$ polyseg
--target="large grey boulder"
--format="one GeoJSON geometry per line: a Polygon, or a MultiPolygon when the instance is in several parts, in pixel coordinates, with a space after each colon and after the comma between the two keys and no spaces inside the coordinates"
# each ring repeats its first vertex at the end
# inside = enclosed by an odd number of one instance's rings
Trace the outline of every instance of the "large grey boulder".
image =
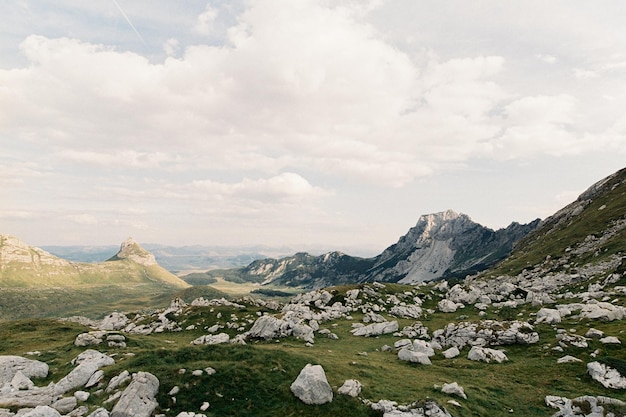
{"type": "Polygon", "coordinates": [[[384,334],[388,334],[396,332],[398,329],[398,321],[393,321],[389,322],[387,321],[380,323],[375,323],[365,326],[353,329],[351,332],[354,336],[363,336],[367,337],[376,336],[384,334]]]}
{"type": "Polygon", "coordinates": [[[225,333],[220,333],[216,335],[204,335],[190,342],[195,345],[211,345],[229,343],[230,341],[230,336],[225,333]]]}
{"type": "Polygon", "coordinates": [[[307,364],[301,371],[297,378],[291,385],[290,389],[295,396],[306,404],[313,405],[317,405],[332,402],[333,398],[333,392],[326,378],[325,372],[321,365],[315,365],[307,364]]]}
{"type": "Polygon", "coordinates": [[[424,365],[430,365],[432,364],[427,354],[422,352],[415,351],[410,349],[402,348],[398,353],[398,359],[401,360],[424,365]]]}
{"type": "Polygon", "coordinates": [[[508,359],[503,351],[487,348],[477,346],[473,346],[470,350],[468,354],[468,359],[474,361],[479,361],[488,363],[493,362],[501,363],[508,360],[508,359]]]}
{"type": "Polygon", "coordinates": [[[81,333],[75,338],[74,345],[79,347],[94,346],[103,343],[106,332],[104,331],[91,331],[93,332],[81,333]]]}
{"type": "Polygon", "coordinates": [[[71,362],[74,364],[78,364],[72,371],[58,382],[55,387],[56,394],[62,394],[74,389],[85,386],[90,380],[93,375],[102,367],[114,364],[114,359],[107,355],[94,350],[86,350],[71,362]]]}
{"type": "Polygon", "coordinates": [[[113,312],[107,316],[102,320],[98,326],[100,330],[119,330],[124,329],[129,322],[130,321],[127,316],[122,313],[117,312],[113,312]]]}
{"type": "Polygon", "coordinates": [[[248,333],[249,337],[254,338],[259,338],[267,340],[282,336],[282,330],[286,327],[286,323],[282,320],[272,316],[264,315],[257,319],[248,333]]]}
{"type": "Polygon", "coordinates": [[[152,413],[158,404],[155,399],[159,386],[159,380],[152,374],[145,372],[139,372],[133,375],[133,380],[123,392],[119,400],[109,415],[112,417],[150,417],[152,413]]]}
{"type": "Polygon", "coordinates": [[[18,371],[28,378],[45,378],[48,374],[49,368],[46,363],[17,356],[0,356],[0,386],[1,386],[12,381],[18,371]]]}
{"type": "Polygon", "coordinates": [[[27,390],[31,389],[35,387],[34,383],[21,371],[18,370],[11,381],[11,387],[16,390],[27,390]]]}
{"type": "Polygon", "coordinates": [[[613,414],[606,414],[603,406],[606,405],[622,407],[626,407],[626,402],[613,398],[600,396],[596,397],[585,395],[571,400],[565,397],[555,396],[546,396],[545,401],[546,405],[553,408],[560,410],[552,416],[554,417],[600,417],[613,414]]]}
{"type": "Polygon", "coordinates": [[[542,323],[544,322],[548,324],[553,324],[560,323],[562,318],[559,310],[555,309],[545,308],[541,308],[537,313],[535,323],[542,323]]]}
{"type": "Polygon", "coordinates": [[[595,380],[601,383],[604,387],[614,389],[626,389],[626,377],[622,376],[617,370],[599,362],[592,362],[587,364],[587,370],[590,376],[595,380]]]}

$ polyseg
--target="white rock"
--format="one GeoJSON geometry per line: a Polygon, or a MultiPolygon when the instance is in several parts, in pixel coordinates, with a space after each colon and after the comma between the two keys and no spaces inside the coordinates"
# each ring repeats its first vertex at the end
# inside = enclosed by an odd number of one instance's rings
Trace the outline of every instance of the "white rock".
{"type": "Polygon", "coordinates": [[[109,356],[94,350],[86,350],[71,362],[78,365],[72,371],[58,382],[55,386],[55,390],[59,395],[69,391],[86,385],[94,374],[101,367],[108,366],[114,364],[114,359],[109,356]]]}
{"type": "Polygon", "coordinates": [[[537,313],[536,318],[536,323],[540,323],[544,322],[548,324],[553,324],[560,323],[562,319],[560,311],[556,309],[545,308],[541,308],[537,313]]]}
{"type": "Polygon", "coordinates": [[[133,375],[133,380],[123,392],[119,400],[111,412],[111,417],[126,417],[130,416],[137,417],[150,417],[157,405],[155,398],[159,385],[158,379],[152,374],[145,372],[139,372],[133,375]]]}
{"type": "Polygon", "coordinates": [[[292,383],[290,388],[293,394],[302,401],[307,404],[323,404],[332,402],[333,397],[333,393],[332,389],[328,383],[324,370],[321,365],[315,365],[307,364],[302,370],[296,380],[292,383]]]}
{"type": "Polygon", "coordinates": [[[22,371],[18,370],[11,381],[11,386],[16,390],[29,390],[35,387],[34,383],[25,375],[22,371]]]}
{"type": "Polygon", "coordinates": [[[559,364],[577,362],[581,362],[583,361],[579,359],[569,355],[568,355],[558,359],[557,362],[559,364]]]}
{"type": "Polygon", "coordinates": [[[204,403],[200,406],[200,410],[202,411],[206,411],[210,406],[210,403],[208,402],[202,402],[204,403]]]}
{"type": "Polygon", "coordinates": [[[446,359],[450,359],[456,357],[460,355],[460,352],[458,348],[454,346],[442,352],[442,354],[446,359]]]}
{"type": "Polygon", "coordinates": [[[448,299],[443,299],[438,302],[437,307],[439,311],[446,313],[456,312],[457,310],[457,304],[454,302],[448,299]]]}
{"type": "Polygon", "coordinates": [[[73,396],[69,397],[65,397],[58,400],[50,406],[59,412],[59,413],[66,414],[70,412],[76,408],[77,404],[77,399],[73,396]]]}
{"type": "Polygon", "coordinates": [[[20,417],[61,417],[58,411],[48,406],[37,406],[32,410],[20,415],[20,417]]]}
{"type": "Polygon", "coordinates": [[[473,346],[470,350],[468,354],[468,358],[469,360],[486,362],[487,363],[494,361],[498,363],[501,363],[508,360],[508,359],[503,351],[487,348],[477,346],[473,346]]]}
{"type": "Polygon", "coordinates": [[[79,390],[74,393],[75,398],[79,401],[84,402],[88,400],[90,396],[90,394],[89,392],[81,391],[79,390]]]}
{"type": "Polygon", "coordinates": [[[601,338],[599,341],[604,344],[621,344],[621,341],[616,337],[612,336],[608,336],[608,337],[601,338]]]}
{"type": "Polygon", "coordinates": [[[398,352],[398,359],[401,360],[424,365],[430,365],[432,364],[427,354],[404,348],[398,352]]]}
{"type": "Polygon", "coordinates": [[[592,362],[587,364],[587,371],[593,379],[601,383],[604,387],[614,389],[626,389],[626,377],[620,375],[617,370],[607,366],[598,362],[592,362]]]}
{"type": "Polygon", "coordinates": [[[45,378],[48,374],[49,368],[46,363],[35,360],[28,359],[17,356],[0,356],[0,387],[6,383],[11,383],[12,380],[17,372],[19,371],[28,378],[45,378]]]}
{"type": "Polygon", "coordinates": [[[376,336],[384,334],[389,334],[398,331],[398,321],[392,321],[390,322],[375,323],[351,330],[351,333],[356,336],[363,336],[367,337],[376,336]]]}
{"type": "Polygon", "coordinates": [[[357,380],[353,379],[349,379],[344,382],[342,386],[338,389],[338,393],[343,395],[347,395],[353,397],[357,397],[361,392],[362,388],[362,384],[357,380]]]}
{"type": "Polygon", "coordinates": [[[95,410],[87,417],[109,417],[109,413],[106,409],[102,408],[99,408],[95,410]]]}
{"type": "Polygon", "coordinates": [[[456,395],[465,399],[467,399],[467,397],[464,391],[463,387],[459,386],[457,382],[452,382],[454,383],[444,384],[441,390],[442,392],[447,394],[456,395]]]}
{"type": "Polygon", "coordinates": [[[207,345],[211,345],[228,343],[230,340],[230,336],[225,333],[221,333],[216,335],[204,335],[198,338],[191,342],[192,344],[196,345],[200,345],[202,344],[207,345]]]}
{"type": "Polygon", "coordinates": [[[604,332],[600,330],[593,328],[591,328],[586,332],[585,337],[590,338],[601,338],[604,336],[604,332]]]}
{"type": "Polygon", "coordinates": [[[178,386],[174,386],[168,393],[169,396],[173,396],[177,395],[180,391],[180,388],[178,386]]]}

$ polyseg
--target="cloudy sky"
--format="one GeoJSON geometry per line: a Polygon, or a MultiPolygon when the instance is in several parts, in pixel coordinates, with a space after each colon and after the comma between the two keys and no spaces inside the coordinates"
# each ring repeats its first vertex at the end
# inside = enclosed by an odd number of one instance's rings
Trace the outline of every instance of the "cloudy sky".
{"type": "Polygon", "coordinates": [[[626,6],[622,0],[595,2],[578,0],[549,1],[295,0],[202,1],[140,0],[18,0],[0,3],[0,213],[0,231],[36,245],[117,244],[130,235],[143,243],[229,245],[252,244],[311,246],[375,253],[398,240],[423,214],[454,209],[493,229],[545,217],[572,201],[591,184],[626,165],[626,6]]]}

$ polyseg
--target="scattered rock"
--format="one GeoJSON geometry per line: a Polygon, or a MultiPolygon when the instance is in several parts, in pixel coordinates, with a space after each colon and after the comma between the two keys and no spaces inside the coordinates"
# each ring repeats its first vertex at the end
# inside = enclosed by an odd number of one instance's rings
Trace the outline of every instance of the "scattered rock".
{"type": "Polygon", "coordinates": [[[11,382],[17,372],[19,371],[28,378],[45,378],[48,374],[49,368],[46,363],[35,360],[28,359],[18,356],[0,356],[0,387],[5,384],[11,382]]]}
{"type": "Polygon", "coordinates": [[[353,329],[351,332],[354,336],[360,336],[369,337],[393,333],[398,330],[398,321],[392,321],[390,322],[374,323],[369,325],[353,329]]]}
{"type": "Polygon", "coordinates": [[[332,388],[328,384],[324,370],[321,365],[315,365],[307,364],[302,370],[295,381],[291,385],[290,389],[294,395],[306,404],[323,404],[332,402],[333,396],[332,388]]]}
{"type": "Polygon", "coordinates": [[[608,337],[601,338],[599,341],[604,344],[621,344],[621,341],[616,337],[612,336],[608,336],[608,337]]]}
{"type": "Polygon", "coordinates": [[[133,375],[132,381],[129,385],[123,392],[119,400],[113,409],[110,415],[112,417],[150,417],[157,405],[155,398],[159,387],[159,380],[153,375],[146,372],[139,372],[133,375]]]}
{"type": "Polygon", "coordinates": [[[626,389],[626,377],[622,376],[617,370],[599,362],[592,362],[587,364],[587,371],[593,379],[601,383],[604,387],[614,389],[626,389]]]}
{"type": "Polygon", "coordinates": [[[452,382],[454,383],[444,384],[441,390],[442,392],[447,394],[456,395],[463,398],[463,399],[467,399],[467,397],[464,391],[463,387],[459,386],[457,382],[452,382]]]}
{"type": "Polygon", "coordinates": [[[566,355],[566,356],[559,358],[557,361],[558,364],[568,363],[577,362],[581,362],[583,361],[579,359],[569,355],[566,355]]]}
{"type": "Polygon", "coordinates": [[[349,379],[344,382],[342,386],[338,389],[338,393],[343,395],[347,395],[353,397],[357,397],[361,392],[362,388],[362,384],[357,380],[353,379],[349,379]]]}
{"type": "Polygon", "coordinates": [[[442,352],[442,355],[447,359],[455,358],[456,357],[460,355],[460,353],[459,349],[455,346],[452,347],[442,352]]]}
{"type": "Polygon", "coordinates": [[[487,348],[477,346],[473,346],[470,350],[468,354],[468,360],[479,361],[489,363],[492,361],[499,363],[501,363],[508,360],[508,359],[503,351],[487,348]]]}
{"type": "Polygon", "coordinates": [[[55,389],[58,394],[62,394],[69,391],[86,385],[94,374],[101,367],[108,366],[114,364],[114,359],[109,356],[94,350],[86,350],[71,362],[79,365],[55,385],[55,389]]]}

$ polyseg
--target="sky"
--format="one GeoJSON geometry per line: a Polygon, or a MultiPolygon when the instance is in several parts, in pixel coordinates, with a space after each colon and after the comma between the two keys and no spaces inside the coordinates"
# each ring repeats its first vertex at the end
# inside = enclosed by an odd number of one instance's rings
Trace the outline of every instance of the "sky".
{"type": "Polygon", "coordinates": [[[549,216],[572,201],[589,186],[626,165],[626,4],[620,0],[596,2],[577,0],[534,1],[312,0],[183,1],[159,0],[18,0],[0,3],[0,219],[0,234],[12,234],[32,245],[79,245],[118,244],[130,235],[140,242],[174,245],[290,245],[296,248],[320,247],[352,253],[379,253],[415,225],[420,215],[453,209],[492,229],[549,216]]]}

